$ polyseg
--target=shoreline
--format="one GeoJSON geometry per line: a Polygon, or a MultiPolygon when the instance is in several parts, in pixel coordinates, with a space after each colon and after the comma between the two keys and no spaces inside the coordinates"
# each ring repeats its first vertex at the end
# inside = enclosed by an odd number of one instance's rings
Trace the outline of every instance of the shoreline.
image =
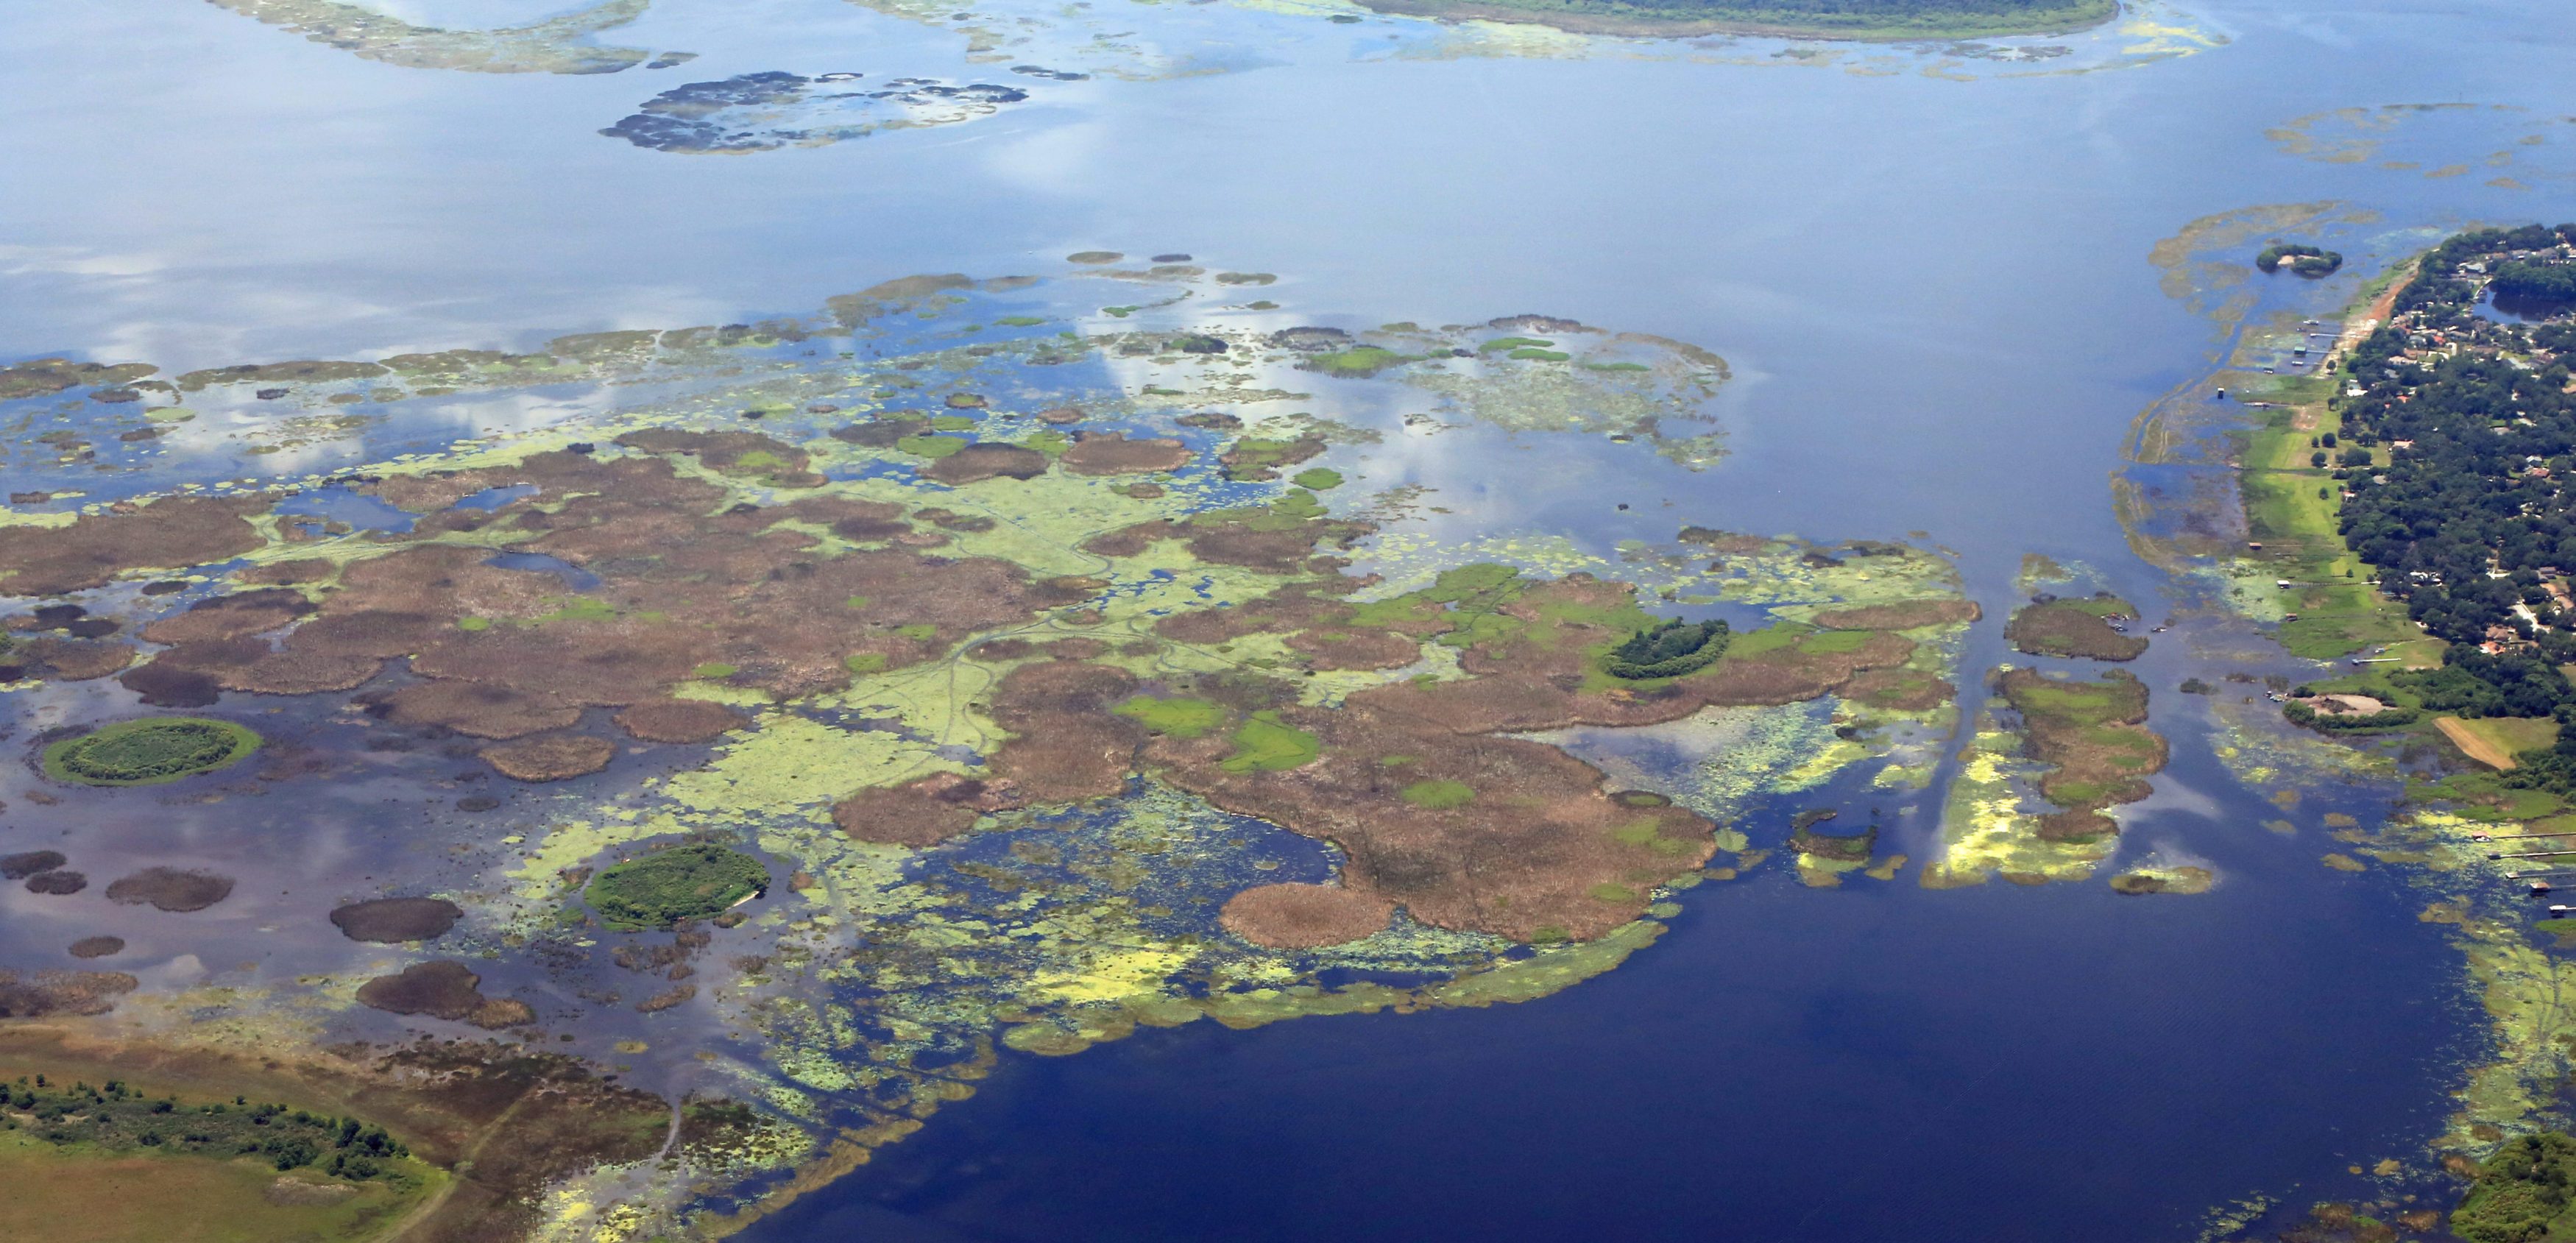
{"type": "Polygon", "coordinates": [[[1362,6],[1376,13],[1437,19],[1477,20],[1543,26],[1573,34],[1685,39],[1710,35],[1891,44],[2068,35],[2096,29],[2120,18],[2127,8],[2116,0],[2098,17],[2030,24],[1967,22],[1939,29],[1887,25],[1834,27],[1727,17],[1693,18],[1572,10],[1558,12],[1496,0],[1359,0],[1362,6]]]}

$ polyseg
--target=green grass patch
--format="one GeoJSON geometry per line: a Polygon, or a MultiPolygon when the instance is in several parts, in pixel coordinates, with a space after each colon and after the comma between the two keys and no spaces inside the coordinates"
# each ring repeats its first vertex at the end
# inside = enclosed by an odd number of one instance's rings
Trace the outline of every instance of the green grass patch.
{"type": "Polygon", "coordinates": [[[1419,762],[1417,757],[1406,755],[1388,755],[1379,758],[1376,762],[1383,767],[1399,767],[1406,766],[1419,762]]]}
{"type": "Polygon", "coordinates": [[[846,657],[844,661],[845,668],[855,674],[873,674],[883,672],[888,664],[886,654],[879,652],[859,652],[846,657]]]}
{"type": "Polygon", "coordinates": [[[972,416],[960,415],[938,415],[929,418],[929,424],[934,430],[943,431],[969,430],[977,426],[980,420],[972,416]]]}
{"type": "Polygon", "coordinates": [[[1196,738],[1222,725],[1227,715],[1225,709],[1209,701],[1189,698],[1161,698],[1139,695],[1113,709],[1114,713],[1136,720],[1155,732],[1181,738],[1196,738]]]}
{"type": "Polygon", "coordinates": [[[1344,482],[1344,478],[1340,473],[1329,468],[1316,467],[1300,472],[1291,479],[1299,487],[1316,491],[1328,490],[1338,486],[1344,482]]]}
{"type": "Polygon", "coordinates": [[[124,786],[160,784],[228,767],[256,751],[263,741],[256,732],[231,722],[190,717],[156,717],[115,723],[48,746],[41,762],[46,776],[96,786],[124,786]]]}
{"type": "Polygon", "coordinates": [[[1412,783],[1403,789],[1399,796],[1407,802],[1426,809],[1447,809],[1463,806],[1475,799],[1475,790],[1466,784],[1454,781],[1434,779],[1412,783]]]}
{"type": "Polygon", "coordinates": [[[1590,896],[1598,900],[1614,903],[1632,903],[1639,900],[1640,895],[1634,889],[1615,883],[1605,882],[1591,888],[1588,892],[1590,896]]]}
{"type": "Polygon", "coordinates": [[[1597,363],[1586,362],[1581,365],[1587,370],[1602,372],[1645,372],[1651,370],[1647,365],[1630,362],[1597,363]]]}
{"type": "Polygon", "coordinates": [[[916,623],[895,627],[895,633],[907,639],[926,642],[934,638],[937,632],[936,625],[927,623],[916,623]]]}
{"type": "Polygon", "coordinates": [[[1320,743],[1316,736],[1283,723],[1276,709],[1253,713],[1230,737],[1237,750],[1219,764],[1224,770],[1235,773],[1291,770],[1312,762],[1320,755],[1320,743]]]}
{"type": "Polygon", "coordinates": [[[715,679],[729,677],[738,671],[737,666],[721,662],[705,662],[693,668],[691,677],[701,679],[715,679]]]}
{"type": "Polygon", "coordinates": [[[601,872],[584,890],[584,900],[613,929],[628,931],[664,928],[680,920],[714,916],[746,899],[766,892],[770,879],[765,867],[754,857],[709,843],[674,848],[615,865],[601,872]]]}
{"type": "Polygon", "coordinates": [[[968,439],[954,436],[917,434],[900,438],[896,443],[896,447],[903,452],[932,459],[944,458],[960,451],[971,443],[968,439]]]}
{"type": "Polygon", "coordinates": [[[1330,375],[1352,378],[1365,378],[1392,367],[1419,360],[1424,356],[1408,355],[1374,346],[1356,346],[1349,349],[1318,355],[1307,361],[1305,367],[1330,375]]]}
{"type": "Polygon", "coordinates": [[[1858,651],[1874,637],[1877,632],[1862,630],[1838,631],[1817,632],[1802,638],[1795,644],[1801,652],[1821,654],[1846,654],[1858,651]]]}
{"type": "Polygon", "coordinates": [[[492,624],[492,619],[476,616],[465,616],[458,619],[456,624],[459,629],[471,632],[487,630],[492,624]]]}
{"type": "Polygon", "coordinates": [[[1038,317],[1013,315],[998,318],[995,323],[1000,325],[1018,327],[1038,326],[1047,322],[1044,318],[1038,317]]]}
{"type": "Polygon", "coordinates": [[[1534,348],[1519,348],[1511,351],[1507,356],[1512,359],[1557,362],[1570,361],[1570,353],[1534,348]]]}

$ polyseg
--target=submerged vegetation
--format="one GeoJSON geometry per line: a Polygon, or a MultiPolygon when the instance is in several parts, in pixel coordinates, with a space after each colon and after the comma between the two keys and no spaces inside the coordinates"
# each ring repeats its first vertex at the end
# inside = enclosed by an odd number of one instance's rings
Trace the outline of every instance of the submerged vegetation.
{"type": "Polygon", "coordinates": [[[43,766],[46,775],[90,785],[109,786],[160,784],[227,767],[259,749],[260,735],[245,727],[220,720],[172,717],[120,722],[50,745],[44,753],[43,766]]]}

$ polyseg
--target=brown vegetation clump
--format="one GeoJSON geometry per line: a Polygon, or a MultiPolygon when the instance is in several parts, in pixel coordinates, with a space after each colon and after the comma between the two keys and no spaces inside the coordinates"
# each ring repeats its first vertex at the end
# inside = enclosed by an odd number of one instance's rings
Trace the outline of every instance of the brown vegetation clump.
{"type": "Polygon", "coordinates": [[[275,498],[263,495],[220,497],[167,497],[127,512],[84,515],[60,527],[0,526],[0,593],[15,595],[59,594],[102,586],[124,570],[150,567],[189,566],[227,559],[260,547],[265,541],[244,518],[264,512],[275,498]]]}
{"type": "Polygon", "coordinates": [[[1041,421],[1050,425],[1061,426],[1079,422],[1085,417],[1085,412],[1077,407],[1066,406],[1051,408],[1037,412],[1035,417],[1041,421]]]}
{"type": "Polygon", "coordinates": [[[1819,612],[1813,619],[1815,624],[1824,629],[1893,631],[1936,625],[1974,622],[1981,617],[1981,609],[1973,600],[1949,599],[1926,599],[1819,612]]]}
{"type": "Polygon", "coordinates": [[[45,635],[16,645],[0,655],[0,663],[17,671],[11,679],[26,677],[66,681],[92,680],[114,674],[130,665],[139,649],[122,643],[68,639],[45,635]]]}
{"type": "Polygon", "coordinates": [[[142,631],[142,637],[150,642],[170,644],[243,638],[274,630],[315,611],[315,606],[299,592],[281,586],[204,599],[186,611],[155,621],[142,631]]]}
{"type": "Polygon", "coordinates": [[[1313,667],[1322,670],[1380,670],[1402,668],[1421,659],[1421,641],[1388,631],[1345,631],[1325,629],[1301,631],[1285,639],[1286,646],[1313,656],[1313,667]]]}
{"type": "Polygon", "coordinates": [[[1008,781],[1027,802],[1042,804],[1073,802],[1117,794],[1123,790],[1146,732],[1135,722],[1107,711],[1136,694],[1139,684],[1133,675],[1113,667],[1077,662],[1053,662],[1018,666],[994,689],[992,715],[1015,736],[991,757],[991,771],[1008,781]]]}
{"type": "Polygon", "coordinates": [[[1255,887],[1238,893],[1223,906],[1219,921],[1228,931],[1256,944],[1272,948],[1301,949],[1340,944],[1364,938],[1386,929],[1394,905],[1382,897],[1333,885],[1290,883],[1255,887]]]}
{"type": "Polygon", "coordinates": [[[394,725],[412,727],[431,726],[448,728],[471,737],[503,741],[572,725],[579,720],[581,708],[547,695],[524,693],[510,688],[457,680],[427,682],[365,697],[367,710],[394,725]]]}
{"type": "Polygon", "coordinates": [[[676,1007],[694,998],[698,989],[695,985],[683,984],[638,1003],[634,1008],[641,1013],[654,1013],[676,1007]]]}
{"type": "Polygon", "coordinates": [[[2167,740],[2145,728],[2148,688],[2132,675],[2115,669],[2094,682],[2050,678],[2032,668],[2008,670],[1999,684],[2004,697],[2023,716],[2028,756],[2056,766],[2039,778],[2040,793],[2063,810],[2042,817],[2038,835],[2049,841],[2085,841],[2118,833],[2118,823],[2101,809],[2146,798],[2153,792],[2144,778],[2164,768],[2169,754],[2167,740]]]}
{"type": "Polygon", "coordinates": [[[434,939],[449,931],[464,912],[456,904],[441,899],[412,897],[369,900],[341,906],[330,912],[329,918],[349,940],[388,944],[434,939]]]}
{"type": "Polygon", "coordinates": [[[191,912],[205,909],[222,901],[232,892],[235,883],[232,878],[195,870],[184,870],[165,867],[150,867],[110,883],[105,895],[113,902],[131,905],[149,904],[165,912],[191,912]]]}
{"type": "Polygon", "coordinates": [[[650,742],[683,744],[709,741],[725,733],[749,725],[750,718],[725,705],[704,700],[656,699],[635,703],[616,715],[615,722],[634,738],[650,742]]]}
{"type": "Polygon", "coordinates": [[[143,363],[111,364],[77,362],[61,357],[50,357],[13,364],[0,369],[0,401],[51,395],[76,386],[102,386],[123,384],[156,374],[158,367],[143,363]]]}
{"type": "Polygon", "coordinates": [[[34,893],[57,896],[65,896],[78,893],[86,889],[88,882],[85,873],[59,869],[35,873],[26,879],[24,887],[34,893]]]}
{"type": "Polygon", "coordinates": [[[1184,442],[1173,438],[1147,438],[1128,440],[1123,432],[1083,434],[1064,454],[1062,460],[1068,471],[1089,476],[1103,476],[1131,473],[1150,473],[1174,470],[1190,462],[1194,455],[1184,442]]]}
{"type": "Polygon", "coordinates": [[[67,861],[66,856],[54,850],[39,850],[0,856],[0,879],[21,880],[36,874],[61,868],[67,861]]]}
{"type": "Polygon", "coordinates": [[[485,748],[479,754],[496,769],[512,779],[529,782],[556,781],[598,772],[606,767],[615,754],[615,745],[607,740],[586,735],[554,735],[485,748]]]}
{"type": "Polygon", "coordinates": [[[615,443],[650,453],[692,456],[721,474],[763,478],[781,487],[814,487],[826,482],[824,477],[807,469],[809,458],[803,450],[759,433],[736,431],[708,433],[658,428],[622,434],[615,443]]]}
{"type": "Polygon", "coordinates": [[[322,654],[289,650],[262,657],[236,676],[225,680],[227,688],[261,693],[295,695],[354,689],[372,679],[382,669],[383,661],[371,657],[322,654]]]}
{"type": "Polygon", "coordinates": [[[1317,738],[1319,758],[1290,770],[1225,767],[1238,748],[1229,735],[1214,730],[1193,739],[1159,735],[1147,746],[1147,759],[1166,779],[1226,810],[1267,820],[1341,845],[1348,854],[1341,884],[1357,897],[1404,905],[1422,923],[1529,939],[1547,935],[1595,937],[1641,914],[1653,885],[1704,863],[1715,852],[1709,822],[1684,808],[1628,806],[1601,793],[1602,773],[1555,747],[1527,740],[1457,733],[1445,721],[1358,706],[1356,698],[1339,711],[1281,705],[1276,720],[1317,738]]]}
{"type": "Polygon", "coordinates": [[[40,971],[24,979],[16,970],[0,969],[0,1018],[35,1018],[52,1014],[89,1015],[103,1014],[114,1008],[114,998],[135,990],[140,984],[136,977],[121,973],[66,971],[40,971]]]}
{"type": "Polygon", "coordinates": [[[254,585],[286,585],[323,582],[333,577],[338,568],[335,562],[320,557],[269,563],[245,568],[237,576],[243,583],[254,585]]]}
{"type": "Polygon", "coordinates": [[[843,831],[858,840],[925,848],[969,830],[981,815],[1022,806],[1016,785],[1004,779],[981,780],[940,772],[899,786],[866,789],[833,807],[833,820],[843,831]]]}
{"type": "Polygon", "coordinates": [[[222,687],[212,676],[161,659],[121,672],[117,678],[120,684],[135,692],[144,704],[157,707],[201,707],[215,704],[220,698],[222,687]]]}
{"type": "Polygon", "coordinates": [[[398,974],[374,977],[360,986],[356,1000],[372,1008],[403,1015],[426,1014],[440,1019],[461,1020],[476,1014],[488,1001],[478,990],[479,976],[461,964],[449,961],[434,961],[412,965],[398,974]]]}
{"type": "Polygon", "coordinates": [[[94,936],[77,940],[68,947],[68,953],[75,958],[90,959],[112,956],[123,951],[127,943],[122,938],[111,936],[94,936]]]}
{"type": "MultiPolygon", "coordinates": [[[[2029,654],[2125,661],[2136,658],[2148,648],[2148,640],[2120,633],[2094,611],[2075,601],[2057,600],[2022,607],[2008,620],[2005,636],[2015,649],[2029,654]]],[[[2136,616],[2135,607],[2113,601],[2126,615],[2136,616]]]]}
{"type": "Polygon", "coordinates": [[[1015,445],[992,443],[974,443],[921,469],[920,473],[941,483],[956,486],[998,477],[1025,480],[1044,474],[1050,461],[1043,453],[1015,445]]]}

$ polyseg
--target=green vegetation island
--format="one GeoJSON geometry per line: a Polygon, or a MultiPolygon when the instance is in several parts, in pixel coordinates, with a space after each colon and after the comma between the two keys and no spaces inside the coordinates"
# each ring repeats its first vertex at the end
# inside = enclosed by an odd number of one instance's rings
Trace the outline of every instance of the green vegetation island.
{"type": "Polygon", "coordinates": [[[227,767],[254,752],[262,744],[259,734],[245,727],[219,720],[171,717],[121,722],[51,744],[44,753],[42,767],[47,776],[97,786],[121,786],[161,784],[227,767]]]}
{"type": "Polygon", "coordinates": [[[2267,274],[2274,273],[2286,264],[2296,275],[2312,279],[2320,279],[2340,269],[2344,257],[2339,253],[2304,244],[2277,244],[2263,250],[2255,259],[2255,267],[2267,274]]]}
{"type": "Polygon", "coordinates": [[[2117,0],[1711,0],[1652,0],[1640,4],[1609,0],[1364,0],[1370,8],[1384,13],[1538,23],[1573,32],[1681,36],[1721,33],[1877,41],[1994,37],[2072,32],[2109,21],[2121,11],[2117,0]]]}

